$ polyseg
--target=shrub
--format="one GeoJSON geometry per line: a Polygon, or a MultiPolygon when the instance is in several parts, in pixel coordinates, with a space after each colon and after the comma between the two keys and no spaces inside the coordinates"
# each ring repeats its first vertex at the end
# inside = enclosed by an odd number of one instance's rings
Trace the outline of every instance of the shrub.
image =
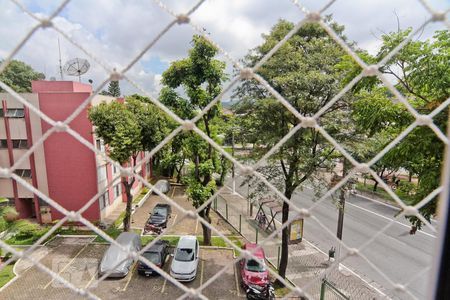
{"type": "Polygon", "coordinates": [[[31,237],[37,234],[41,229],[39,225],[35,223],[31,223],[30,221],[26,220],[19,220],[14,223],[13,228],[12,228],[15,233],[16,240],[17,239],[23,239],[31,237]]]}
{"type": "Polygon", "coordinates": [[[19,215],[15,208],[11,206],[5,206],[1,211],[1,213],[0,213],[4,220],[8,222],[12,222],[18,219],[19,215]]]}

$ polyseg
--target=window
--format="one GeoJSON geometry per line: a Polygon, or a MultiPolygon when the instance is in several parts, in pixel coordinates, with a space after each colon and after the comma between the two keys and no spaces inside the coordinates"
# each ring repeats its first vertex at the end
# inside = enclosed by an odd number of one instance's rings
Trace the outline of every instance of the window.
{"type": "Polygon", "coordinates": [[[32,177],[31,170],[29,169],[17,169],[13,172],[16,174],[21,177],[26,178],[30,178],[32,177]]]}
{"type": "Polygon", "coordinates": [[[109,206],[109,193],[107,190],[104,194],[99,197],[99,200],[100,210],[102,210],[106,207],[109,206]]]}
{"type": "MultiPolygon", "coordinates": [[[[14,139],[12,140],[13,148],[16,149],[28,149],[28,141],[23,139],[14,139]]],[[[2,139],[1,141],[0,139],[0,148],[6,148],[8,147],[6,139],[2,139]]]]}
{"type": "Polygon", "coordinates": [[[105,151],[105,147],[103,141],[100,139],[96,139],[96,148],[100,151],[104,152],[105,151]]]}
{"type": "Polygon", "coordinates": [[[118,169],[114,164],[113,166],[113,175],[117,174],[118,173],[118,169]]]}
{"type": "Polygon", "coordinates": [[[101,166],[97,168],[97,172],[98,182],[102,182],[102,181],[106,180],[107,177],[106,166],[101,166]]]}
{"type": "Polygon", "coordinates": [[[114,198],[116,198],[120,196],[122,192],[121,183],[119,183],[115,185],[114,188],[114,198]]]}
{"type": "Polygon", "coordinates": [[[15,108],[13,109],[7,109],[6,114],[4,113],[3,109],[0,109],[0,117],[4,117],[4,116],[12,118],[24,118],[24,109],[22,108],[15,108]]]}

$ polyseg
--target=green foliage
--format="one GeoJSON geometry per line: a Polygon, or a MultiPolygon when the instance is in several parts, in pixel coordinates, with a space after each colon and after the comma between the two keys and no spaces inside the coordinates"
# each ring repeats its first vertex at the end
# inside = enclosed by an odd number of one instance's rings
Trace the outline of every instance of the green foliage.
{"type": "MultiPolygon", "coordinates": [[[[446,31],[437,31],[431,41],[412,40],[406,43],[404,47],[383,66],[380,71],[393,77],[397,81],[395,87],[406,96],[410,105],[421,114],[426,115],[430,113],[450,96],[450,53],[449,49],[450,41],[450,33],[446,31]]],[[[424,126],[416,128],[394,148],[387,153],[377,165],[379,169],[385,169],[394,170],[402,168],[418,177],[418,186],[401,184],[397,194],[409,205],[415,205],[440,185],[440,177],[443,158],[444,144],[430,128],[424,126]]],[[[383,87],[376,84],[359,91],[354,107],[354,119],[362,131],[366,133],[369,139],[383,138],[386,142],[372,143],[372,148],[368,152],[368,159],[380,151],[391,141],[409,126],[414,120],[411,114],[403,104],[396,103],[396,99],[383,87]]],[[[410,35],[411,29],[382,35],[383,45],[374,59],[378,61],[410,35]]],[[[443,132],[447,131],[448,110],[444,110],[433,118],[433,123],[443,132]]],[[[435,214],[437,197],[419,211],[428,220],[435,214]]],[[[423,224],[415,217],[408,217],[413,225],[419,228],[423,224]]]]}
{"type": "Polygon", "coordinates": [[[49,228],[40,226],[39,224],[31,222],[27,220],[19,220],[15,221],[9,229],[13,236],[7,240],[6,239],[6,243],[16,245],[31,245],[42,236],[49,230],[49,228]]]}
{"type": "MultiPolygon", "coordinates": [[[[342,82],[348,79],[350,70],[339,67],[343,60],[345,53],[334,41],[320,25],[307,23],[303,26],[278,49],[271,58],[256,71],[281,95],[289,102],[290,106],[302,115],[310,117],[322,110],[327,104],[342,88],[342,82]]],[[[318,182],[323,183],[324,170],[332,171],[334,166],[335,150],[315,128],[301,128],[282,145],[277,152],[270,156],[265,165],[259,167],[258,171],[280,190],[284,191],[284,196],[290,199],[297,187],[307,180],[316,186],[318,182]]],[[[240,103],[234,106],[237,113],[246,116],[237,122],[243,134],[254,147],[251,159],[259,160],[296,126],[300,123],[299,119],[289,111],[270,93],[254,80],[247,80],[235,90],[234,97],[241,99],[240,103]]],[[[322,112],[320,122],[322,127],[338,141],[346,140],[354,133],[350,121],[349,105],[352,95],[346,94],[331,107],[322,112]]],[[[246,64],[251,67],[263,57],[295,27],[293,23],[282,20],[274,26],[269,34],[263,36],[264,42],[246,56],[246,64]]],[[[285,277],[288,258],[288,230],[284,229],[282,235],[282,246],[279,275],[285,277]]],[[[257,179],[252,179],[250,183],[258,197],[265,196],[269,189],[257,179]]],[[[282,222],[286,222],[289,217],[289,205],[283,201],[282,222]]],[[[327,17],[328,22],[344,40],[343,27],[330,21],[327,17]]]]}
{"type": "Polygon", "coordinates": [[[13,271],[14,265],[15,264],[9,264],[5,266],[0,271],[0,288],[4,286],[7,283],[13,278],[15,277],[15,275],[13,271]]]}
{"type": "MultiPolygon", "coordinates": [[[[173,62],[167,70],[162,75],[163,88],[160,95],[160,100],[182,118],[189,119],[195,116],[197,112],[205,108],[221,91],[221,83],[227,78],[224,72],[225,63],[215,59],[218,49],[201,36],[195,35],[192,40],[193,46],[190,50],[187,58],[173,62]],[[176,88],[183,88],[186,98],[177,93],[176,88]]],[[[214,192],[216,188],[212,173],[220,169],[217,156],[210,145],[197,135],[192,132],[180,134],[172,143],[171,148],[165,150],[169,153],[163,161],[169,168],[176,169],[179,174],[186,158],[190,159],[193,164],[188,177],[183,180],[188,184],[187,193],[195,208],[200,207],[214,192]]],[[[211,138],[216,140],[219,129],[215,125],[220,115],[220,104],[216,104],[205,113],[197,125],[201,129],[211,138]]],[[[210,204],[199,213],[206,221],[210,221],[209,216],[210,204]]],[[[210,229],[202,225],[206,244],[210,244],[210,229]]]]}
{"type": "MultiPolygon", "coordinates": [[[[12,60],[0,75],[0,81],[1,81],[13,89],[16,93],[24,93],[31,92],[31,81],[36,80],[40,80],[45,79],[45,75],[42,73],[36,72],[32,67],[25,63],[21,61],[16,60],[12,60]]],[[[0,92],[4,91],[0,87],[0,92]]],[[[0,59],[0,63],[4,62],[0,59]]]]}
{"type": "MultiPolygon", "coordinates": [[[[116,239],[123,231],[115,226],[113,226],[115,225],[111,226],[105,230],[104,231],[105,233],[113,239],[116,239]]],[[[104,243],[108,242],[100,236],[97,236],[94,242],[100,243],[104,243]]]]}
{"type": "MultiPolygon", "coordinates": [[[[14,206],[6,206],[1,208],[0,209],[0,219],[3,224],[4,221],[5,226],[4,230],[11,226],[12,222],[16,220],[17,219],[19,215],[14,206]]],[[[0,231],[1,232],[2,230],[0,230],[0,231]]]]}
{"type": "Polygon", "coordinates": [[[101,95],[103,95],[115,97],[120,97],[121,94],[119,82],[117,81],[110,81],[109,86],[108,84],[108,89],[100,92],[101,95]]]}
{"type": "MultiPolygon", "coordinates": [[[[258,69],[258,73],[302,115],[312,116],[325,106],[342,88],[342,82],[348,76],[347,71],[339,68],[345,54],[342,50],[318,24],[309,24],[304,26],[285,43],[267,62],[258,69]]],[[[233,96],[242,100],[234,106],[235,112],[246,116],[237,120],[240,138],[248,138],[245,142],[253,144],[252,158],[256,160],[260,158],[275,145],[294,127],[300,123],[299,119],[291,113],[276,99],[269,93],[261,88],[258,82],[252,80],[244,82],[235,92],[233,96]]],[[[269,158],[270,165],[259,169],[280,188],[285,191],[285,195],[289,198],[296,187],[311,177],[318,168],[333,168],[330,163],[334,150],[318,131],[311,128],[299,129],[286,143],[281,146],[279,151],[269,158]]],[[[341,109],[328,109],[321,115],[321,125],[332,135],[339,140],[347,138],[351,133],[349,122],[348,103],[351,95],[344,95],[335,105],[341,109]]],[[[287,21],[281,20],[274,26],[269,34],[264,36],[264,42],[247,56],[247,64],[251,66],[270,51],[295,25],[287,21]]],[[[343,27],[335,23],[330,24],[342,33],[343,27]]]]}
{"type": "Polygon", "coordinates": [[[109,146],[109,156],[115,160],[122,164],[126,162],[139,151],[143,148],[140,135],[141,129],[133,113],[129,110],[125,104],[114,101],[110,103],[102,103],[96,106],[93,106],[89,111],[89,118],[93,123],[95,127],[95,131],[96,135],[103,139],[104,143],[109,146]]]}
{"type": "MultiPolygon", "coordinates": [[[[133,95],[125,99],[125,103],[114,101],[107,103],[102,103],[89,109],[88,117],[94,125],[96,135],[101,138],[108,147],[109,155],[112,159],[118,162],[122,165],[128,163],[133,167],[135,164],[138,153],[142,151],[149,151],[162,141],[166,133],[166,116],[154,105],[146,98],[138,95],[133,95]]],[[[129,231],[131,222],[132,199],[131,188],[135,180],[135,176],[123,176],[122,180],[127,196],[127,204],[123,220],[124,226],[124,230],[129,231]]]]}
{"type": "Polygon", "coordinates": [[[216,189],[216,184],[214,180],[209,180],[205,186],[201,181],[196,180],[194,176],[190,176],[186,178],[185,182],[188,186],[187,191],[188,198],[192,200],[194,207],[198,208],[211,197],[214,193],[216,189]]]}

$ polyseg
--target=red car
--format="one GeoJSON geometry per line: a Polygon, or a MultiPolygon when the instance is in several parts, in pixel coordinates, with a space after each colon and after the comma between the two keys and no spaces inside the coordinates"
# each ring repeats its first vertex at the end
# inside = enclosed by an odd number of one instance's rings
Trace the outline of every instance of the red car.
{"type": "Polygon", "coordinates": [[[247,243],[244,245],[244,249],[251,251],[255,257],[261,259],[262,263],[259,262],[254,259],[244,259],[240,261],[240,268],[241,272],[242,284],[245,290],[248,286],[252,286],[265,287],[269,282],[269,273],[266,265],[265,264],[265,257],[264,250],[256,244],[252,243],[247,243]]]}

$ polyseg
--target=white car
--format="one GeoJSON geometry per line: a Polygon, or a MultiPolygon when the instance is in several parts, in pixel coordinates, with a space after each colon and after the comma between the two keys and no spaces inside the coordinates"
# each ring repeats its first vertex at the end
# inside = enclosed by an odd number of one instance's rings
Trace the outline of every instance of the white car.
{"type": "Polygon", "coordinates": [[[174,251],[172,263],[170,269],[170,275],[174,278],[179,281],[184,281],[188,282],[194,280],[196,276],[197,272],[198,265],[199,259],[199,242],[195,236],[184,236],[179,239],[176,249],[174,251]]]}

